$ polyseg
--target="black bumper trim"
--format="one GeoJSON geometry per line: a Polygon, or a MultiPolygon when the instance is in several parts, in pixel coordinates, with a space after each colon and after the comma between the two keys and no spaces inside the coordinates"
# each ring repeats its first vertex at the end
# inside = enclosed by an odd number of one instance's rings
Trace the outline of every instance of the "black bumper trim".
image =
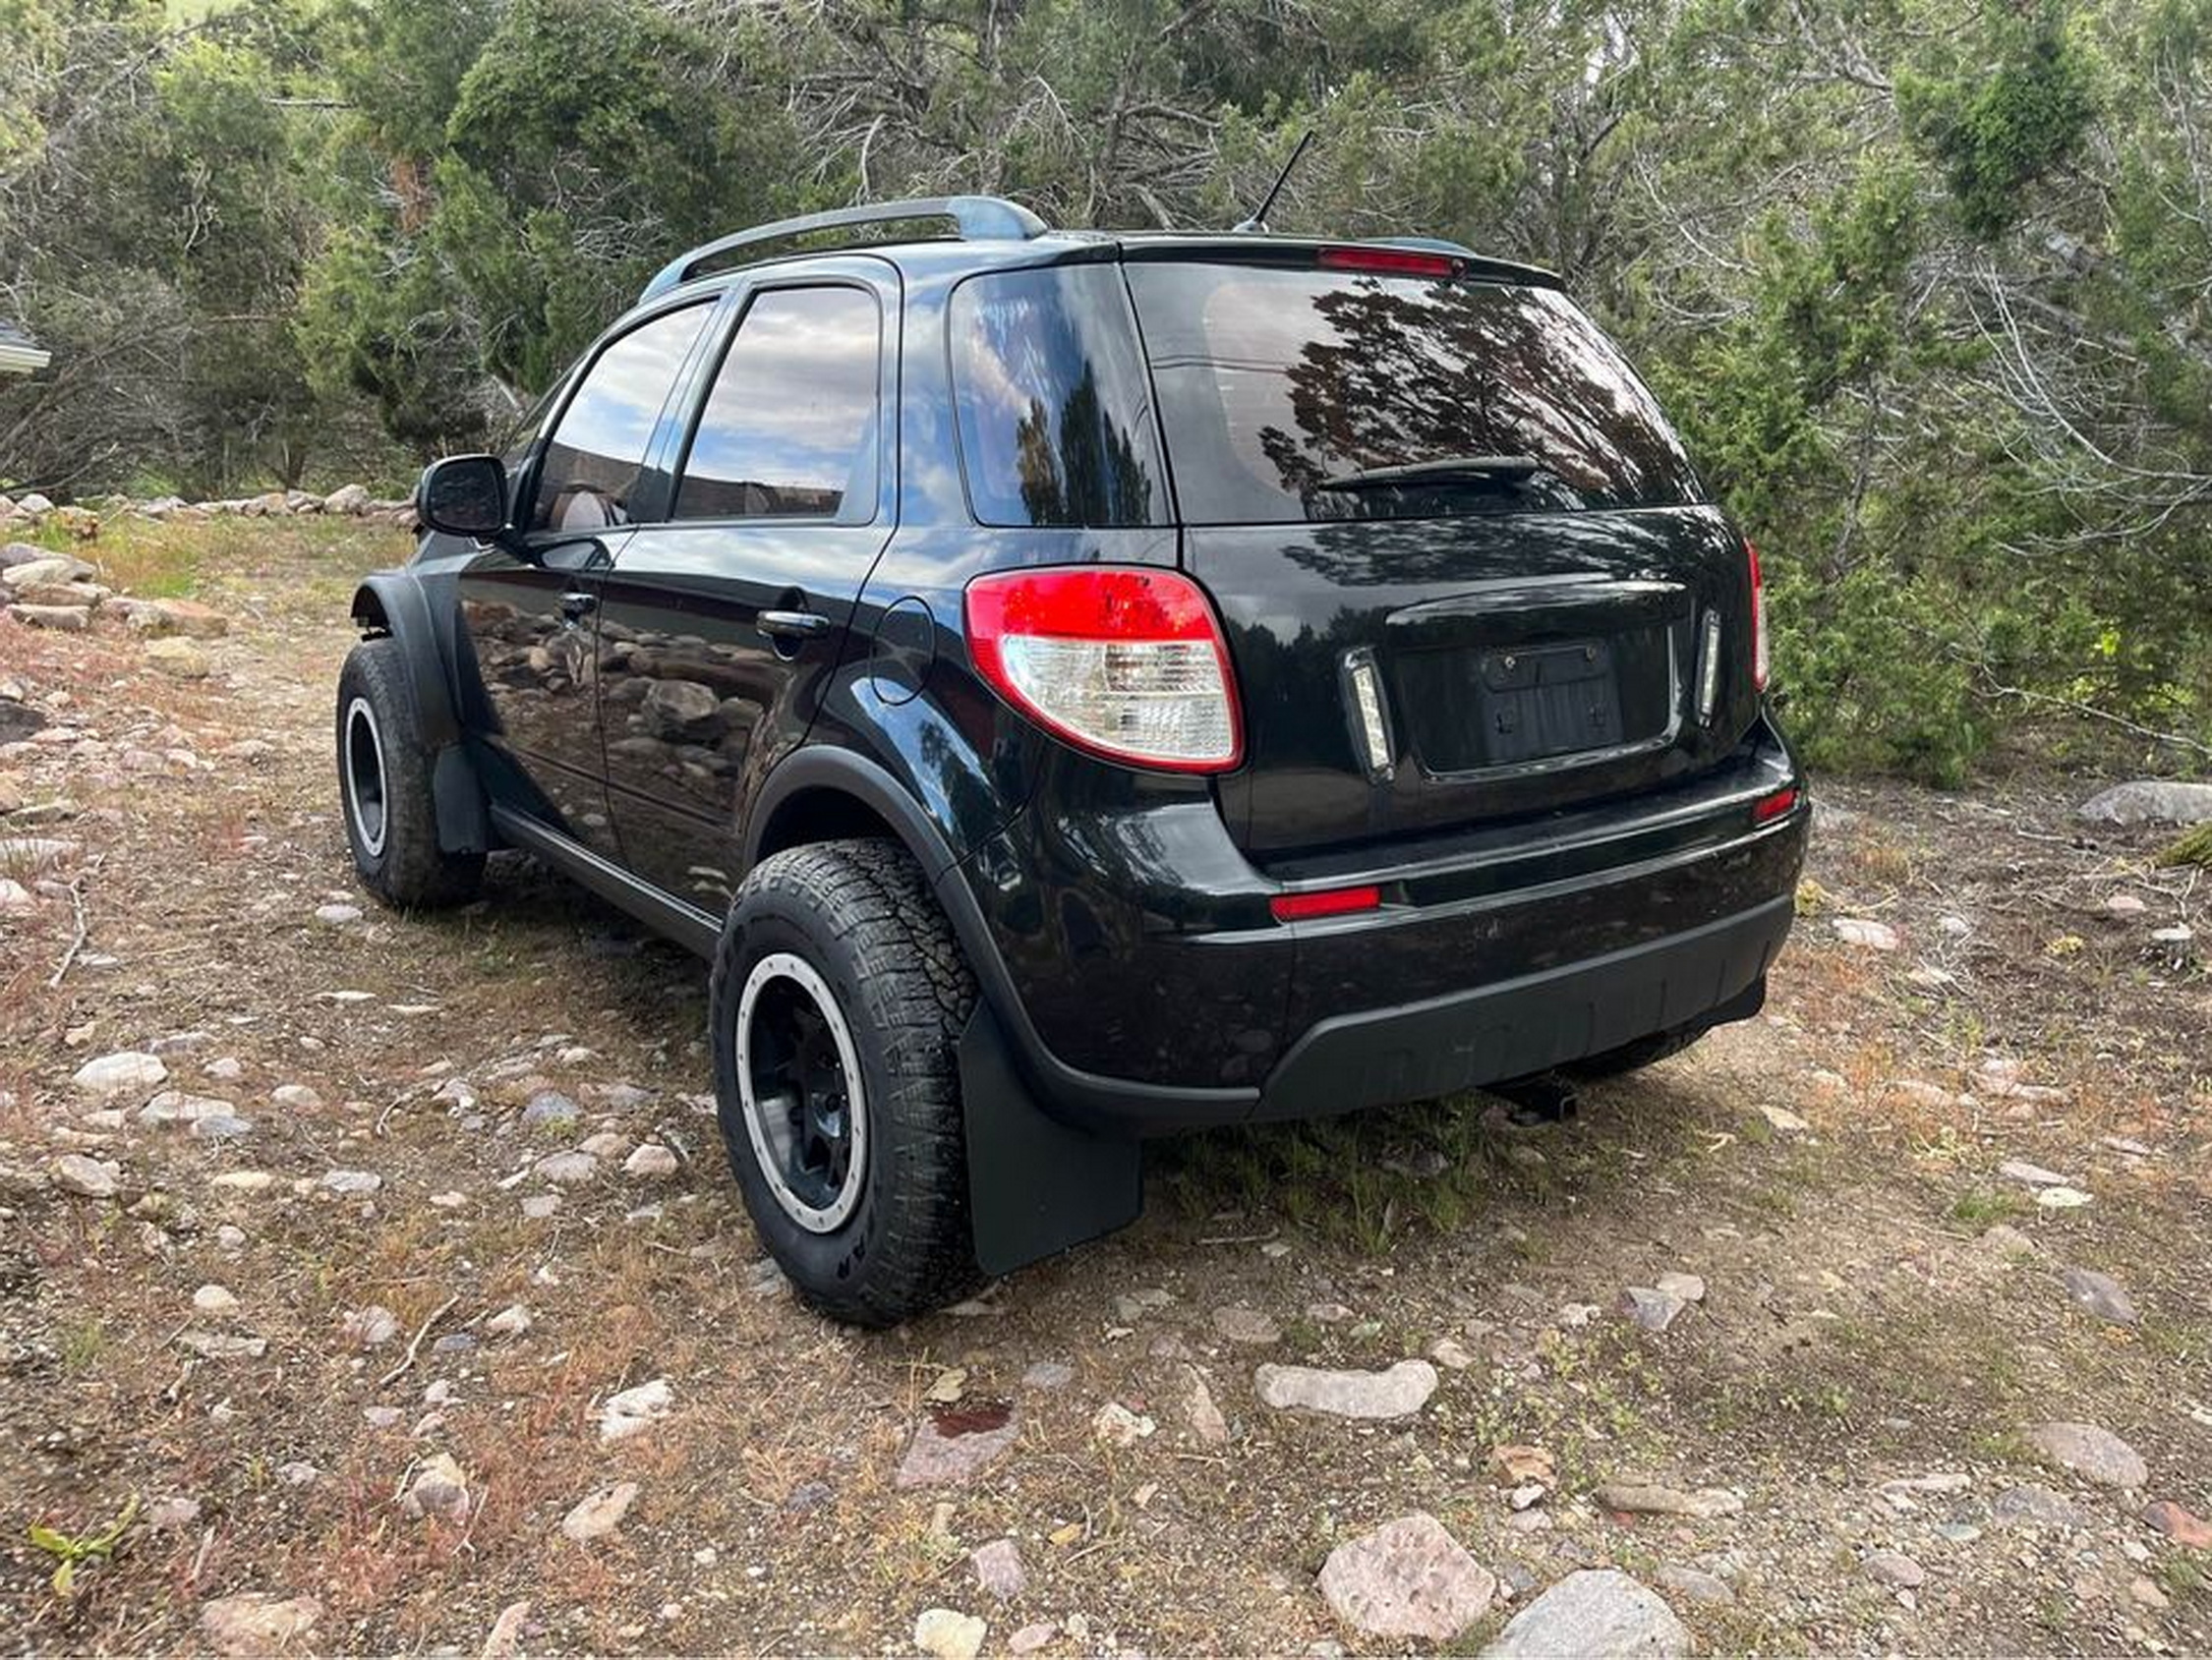
{"type": "Polygon", "coordinates": [[[1645,1036],[1684,1027],[1719,1010],[1761,980],[1786,938],[1793,916],[1793,898],[1785,894],[1749,910],[1651,942],[1524,977],[1416,1003],[1330,1017],[1310,1028],[1279,1061],[1264,1085],[1253,1117],[1267,1119],[1327,1116],[1384,1104],[1423,1100],[1543,1071],[1609,1051],[1645,1036]]]}

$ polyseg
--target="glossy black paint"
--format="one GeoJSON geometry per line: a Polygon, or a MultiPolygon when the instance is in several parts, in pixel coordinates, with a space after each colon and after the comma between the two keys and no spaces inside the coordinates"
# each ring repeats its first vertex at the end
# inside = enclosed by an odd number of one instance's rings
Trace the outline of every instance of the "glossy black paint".
{"type": "MultiPolygon", "coordinates": [[[[1750,803],[1800,776],[1748,678],[1748,578],[1733,531],[1710,508],[1199,528],[979,527],[960,468],[945,314],[955,288],[981,269],[1175,257],[1186,244],[1051,236],[1016,244],[943,244],[772,261],[678,288],[636,315],[710,297],[716,312],[670,393],[625,525],[592,538],[426,536],[409,574],[452,627],[421,630],[498,824],[698,950],[753,861],[807,835],[889,832],[903,841],[935,884],[1022,1078],[1065,1118],[1133,1133],[1325,1108],[1348,1042],[1398,1054],[1454,994],[1545,973],[1564,998],[1661,996],[1669,1020],[1742,996],[1731,977],[1772,957],[1774,904],[1795,885],[1808,808],[1754,829],[1750,803]],[[1210,591],[1226,621],[1252,748],[1246,767],[1219,778],[1137,772],[1093,760],[1045,737],[973,674],[962,631],[963,585],[983,570],[1082,562],[1183,564],[1210,591]],[[662,523],[692,416],[749,293],[792,281],[860,283],[885,302],[881,498],[865,522],[662,523]],[[1641,674],[1663,670],[1671,705],[1623,699],[1620,754],[1548,766],[1467,766],[1439,713],[1501,649],[1616,637],[1643,629],[1641,674]],[[1346,651],[1370,651],[1390,695],[1396,767],[1378,781],[1357,756],[1339,670],[1346,651]],[[1385,888],[1381,914],[1285,926],[1267,907],[1284,890],[1367,883],[1385,888]],[[1683,713],[1699,616],[1718,611],[1729,641],[1719,708],[1709,723],[1683,713]],[[1726,946],[1688,948],[1660,978],[1634,979],[1619,964],[1732,917],[1726,946]],[[760,632],[768,612],[824,618],[819,632],[760,632]]],[[[541,428],[509,453],[511,518],[521,511],[573,374],[541,428]]],[[[1548,989],[1509,1004],[1521,1024],[1546,1023],[1548,989]]],[[[1303,258],[1299,245],[1267,242],[1265,258],[1303,258]]],[[[1543,1054],[1579,1040],[1548,1025],[1543,1054]]]]}

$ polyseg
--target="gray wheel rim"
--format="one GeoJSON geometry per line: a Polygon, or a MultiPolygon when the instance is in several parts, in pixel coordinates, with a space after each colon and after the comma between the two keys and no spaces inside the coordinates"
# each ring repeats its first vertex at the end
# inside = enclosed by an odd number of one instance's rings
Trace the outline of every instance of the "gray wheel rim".
{"type": "Polygon", "coordinates": [[[734,1016],[736,1071],[742,1116],[756,1164],[780,1209],[809,1233],[831,1233],[849,1220],[862,1192],[869,1147],[867,1104],[850,1028],[835,996],[813,966],[791,952],[764,955],[748,972],[734,1016]]]}
{"type": "Polygon", "coordinates": [[[364,851],[374,858],[382,852],[387,834],[386,777],[380,732],[374,710],[366,698],[357,697],[350,701],[345,715],[342,765],[347,809],[364,851]]]}

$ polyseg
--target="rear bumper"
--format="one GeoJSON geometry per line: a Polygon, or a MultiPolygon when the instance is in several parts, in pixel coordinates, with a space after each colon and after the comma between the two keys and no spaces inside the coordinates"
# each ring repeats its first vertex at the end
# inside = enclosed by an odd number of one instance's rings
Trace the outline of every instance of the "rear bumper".
{"type": "Polygon", "coordinates": [[[1426,1098],[1555,1067],[1659,1032],[1743,1016],[1788,932],[1810,807],[1755,824],[1750,804],[1799,777],[1779,739],[1764,729],[1735,766],[1685,790],[1484,834],[1385,870],[1334,868],[1261,874],[1229,843],[1210,801],[1131,799],[1046,818],[1031,810],[937,884],[1018,1063],[1041,1105],[1066,1121],[1106,1134],[1142,1135],[1260,1119],[1311,1116],[1426,1098]],[[1266,901],[1290,886],[1381,886],[1382,910],[1293,925],[1275,923],[1266,901]]]}
{"type": "Polygon", "coordinates": [[[1262,1118],[1305,1117],[1427,1098],[1551,1069],[1735,1007],[1762,979],[1786,938],[1793,916],[1793,898],[1784,895],[1738,914],[1639,945],[1450,996],[1323,1019],[1301,1036],[1269,1076],[1252,1116],[1262,1118]]]}

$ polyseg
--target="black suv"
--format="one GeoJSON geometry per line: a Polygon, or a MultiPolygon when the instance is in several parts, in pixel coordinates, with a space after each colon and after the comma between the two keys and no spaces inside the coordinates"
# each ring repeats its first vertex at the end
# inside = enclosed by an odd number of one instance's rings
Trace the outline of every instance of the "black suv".
{"type": "Polygon", "coordinates": [[[1054,232],[1012,202],[959,197],[850,209],[727,237],[675,260],[544,400],[504,455],[449,458],[424,473],[415,558],[361,585],[335,723],[346,826],[363,882],[403,907],[466,898],[493,848],[522,847],[712,961],[712,1042],[722,1127],[751,1218],[803,1296],[843,1320],[886,1324],[966,1293],[980,1279],[1132,1221],[1141,1205],[1137,1137],[1181,1128],[1330,1114],[1570,1069],[1620,1071],[1755,1011],[1790,920],[1809,815],[1799,773],[1765,706],[1766,647],[1758,557],[1706,495],[1650,393],[1551,275],[1438,242],[1054,232]]]}

